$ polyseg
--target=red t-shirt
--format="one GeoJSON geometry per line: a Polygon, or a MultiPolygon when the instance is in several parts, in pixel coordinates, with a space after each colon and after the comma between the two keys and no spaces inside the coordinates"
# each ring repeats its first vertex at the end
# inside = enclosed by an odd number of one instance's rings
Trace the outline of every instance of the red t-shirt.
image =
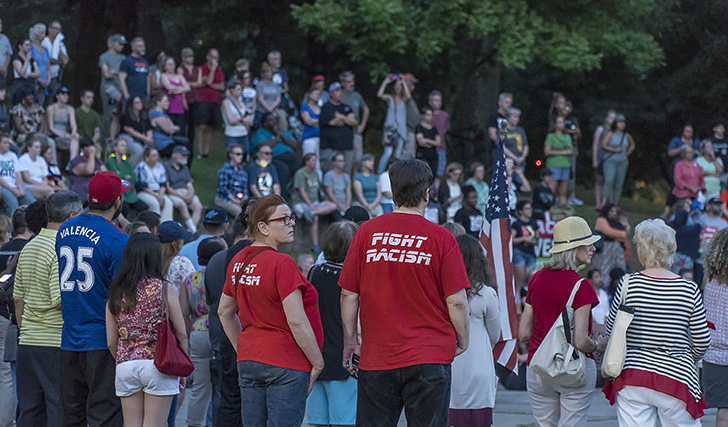
{"type": "MultiPolygon", "coordinates": [[[[582,277],[573,270],[554,270],[542,269],[533,275],[529,281],[526,302],[532,306],[534,327],[530,340],[527,364],[529,364],[533,355],[565,307],[574,286],[582,277]]],[[[591,308],[595,307],[599,302],[597,295],[589,280],[584,279],[574,298],[571,308],[575,310],[587,304],[591,304],[591,308]]],[[[590,311],[589,318],[589,333],[591,333],[592,316],[590,311]]]]}
{"type": "Polygon", "coordinates": [[[431,222],[419,215],[400,213],[390,213],[365,222],[358,230],[350,246],[339,281],[342,288],[360,295],[360,316],[362,339],[360,367],[365,370],[386,370],[421,364],[451,364],[457,348],[455,331],[449,317],[445,297],[470,287],[460,250],[452,234],[444,228],[431,222]]]}
{"type": "Polygon", "coordinates": [[[312,366],[296,342],[288,324],[282,303],[285,298],[297,289],[301,290],[304,308],[321,350],[323,345],[323,330],[318,308],[318,295],[315,289],[302,275],[291,257],[273,250],[266,250],[259,253],[243,271],[239,271],[250,254],[261,247],[248,246],[236,255],[229,264],[223,293],[236,299],[238,306],[238,314],[243,330],[237,339],[237,361],[254,361],[284,368],[301,371],[310,371],[312,366]]]}
{"type": "MultiPolygon", "coordinates": [[[[211,102],[221,104],[222,102],[222,91],[213,88],[209,85],[205,84],[198,89],[198,96],[197,100],[200,102],[211,102]]],[[[220,84],[225,82],[223,71],[219,68],[215,70],[215,75],[213,80],[213,84],[220,84]]],[[[203,81],[205,81],[210,72],[208,65],[205,63],[200,68],[203,81]]]]}

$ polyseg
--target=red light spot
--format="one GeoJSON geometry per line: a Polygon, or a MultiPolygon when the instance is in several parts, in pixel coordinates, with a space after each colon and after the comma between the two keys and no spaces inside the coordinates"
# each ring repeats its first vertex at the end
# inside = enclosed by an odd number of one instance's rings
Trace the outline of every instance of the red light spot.
{"type": "Polygon", "coordinates": [[[541,160],[536,160],[535,164],[537,165],[535,166],[541,166],[542,163],[541,160]]]}

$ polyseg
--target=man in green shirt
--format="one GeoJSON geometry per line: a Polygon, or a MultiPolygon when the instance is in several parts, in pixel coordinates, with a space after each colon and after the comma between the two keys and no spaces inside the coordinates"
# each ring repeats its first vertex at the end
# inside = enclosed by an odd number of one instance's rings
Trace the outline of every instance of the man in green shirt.
{"type": "Polygon", "coordinates": [[[320,252],[318,244],[318,228],[319,216],[330,214],[336,210],[336,205],[329,201],[319,201],[320,197],[321,182],[316,166],[316,153],[308,153],[303,158],[304,166],[296,171],[293,178],[294,184],[294,191],[291,198],[293,206],[293,210],[299,218],[303,217],[311,224],[310,229],[310,233],[315,252],[320,252]]]}
{"type": "Polygon", "coordinates": [[[104,138],[117,134],[119,129],[119,118],[114,113],[118,110],[118,106],[122,98],[118,77],[121,62],[127,57],[121,53],[126,42],[125,36],[119,34],[111,35],[107,40],[107,44],[108,50],[99,56],[99,67],[101,71],[101,77],[100,94],[102,102],[103,119],[102,134],[104,138]]]}
{"type": "Polygon", "coordinates": [[[14,288],[14,301],[20,336],[16,362],[18,410],[18,425],[27,425],[40,426],[60,422],[63,415],[63,408],[61,403],[60,358],[61,337],[63,321],[61,311],[61,301],[59,281],[59,269],[55,246],[57,231],[63,222],[76,216],[82,212],[82,201],[76,193],[66,190],[55,193],[49,197],[46,203],[47,224],[34,239],[27,243],[20,253],[17,266],[14,288]]]}
{"type": "Polygon", "coordinates": [[[99,158],[103,158],[105,148],[100,145],[101,116],[95,111],[91,109],[94,101],[94,93],[90,90],[83,90],[80,99],[82,105],[75,109],[75,116],[77,124],[78,132],[80,136],[90,138],[96,146],[96,153],[99,158]]]}

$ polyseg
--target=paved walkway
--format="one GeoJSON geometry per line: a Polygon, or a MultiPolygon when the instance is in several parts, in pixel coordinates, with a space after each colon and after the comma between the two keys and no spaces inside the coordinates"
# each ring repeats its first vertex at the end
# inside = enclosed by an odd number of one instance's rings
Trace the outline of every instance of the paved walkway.
{"type": "MultiPolygon", "coordinates": [[[[536,421],[532,415],[527,392],[523,391],[510,391],[503,389],[499,389],[496,396],[496,403],[493,422],[493,427],[537,427],[536,421]]],[[[590,409],[587,427],[618,427],[615,408],[611,407],[601,391],[597,389],[590,409]]],[[[715,409],[709,409],[701,420],[703,427],[715,427],[715,409]]],[[[177,416],[177,426],[185,426],[187,406],[186,398],[177,416]]],[[[407,427],[406,421],[402,415],[397,427],[407,427]]]]}

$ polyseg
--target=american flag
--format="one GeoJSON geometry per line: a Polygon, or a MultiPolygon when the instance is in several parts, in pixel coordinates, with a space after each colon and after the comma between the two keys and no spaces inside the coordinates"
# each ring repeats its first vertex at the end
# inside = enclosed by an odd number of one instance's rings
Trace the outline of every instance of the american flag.
{"type": "Polygon", "coordinates": [[[485,218],[479,239],[494,271],[497,284],[501,321],[501,336],[493,350],[495,361],[508,369],[517,373],[517,340],[518,322],[514,294],[514,279],[512,261],[512,244],[509,205],[509,193],[505,158],[503,144],[499,142],[495,153],[494,170],[490,186],[490,191],[485,214],[485,218]]]}

